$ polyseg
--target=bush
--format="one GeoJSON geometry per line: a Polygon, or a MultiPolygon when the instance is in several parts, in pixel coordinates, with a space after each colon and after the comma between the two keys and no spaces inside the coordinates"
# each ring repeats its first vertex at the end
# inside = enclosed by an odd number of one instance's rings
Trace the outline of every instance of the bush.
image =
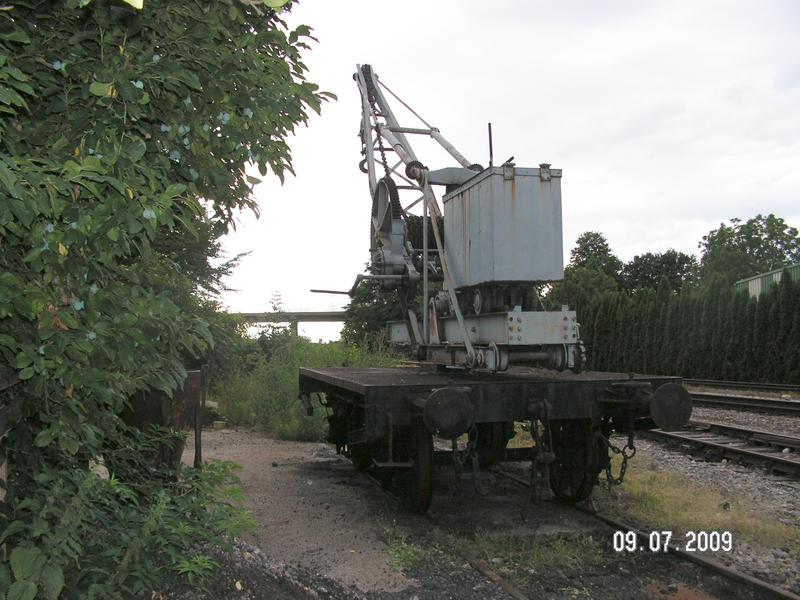
{"type": "MultiPolygon", "coordinates": [[[[54,474],[42,474],[37,479],[40,492],[15,506],[1,539],[11,547],[8,563],[0,563],[0,591],[8,589],[7,598],[33,598],[38,587],[49,597],[129,598],[150,591],[182,576],[188,563],[203,562],[197,550],[203,542],[216,544],[249,528],[251,520],[240,507],[241,493],[232,463],[209,462],[202,471],[180,465],[176,468],[148,464],[142,450],[153,451],[166,441],[165,432],[154,429],[145,433],[129,431],[128,443],[106,453],[105,464],[112,467],[113,473],[108,477],[104,468],[69,468],[54,474]]],[[[180,443],[171,432],[172,443],[180,443]]]]}
{"type": "Polygon", "coordinates": [[[223,388],[217,388],[210,397],[218,402],[220,412],[231,424],[256,426],[271,435],[284,439],[314,441],[324,439],[326,423],[324,411],[316,410],[313,417],[306,417],[298,398],[298,376],[300,367],[385,366],[396,365],[397,359],[381,344],[348,345],[341,342],[317,344],[301,337],[279,334],[284,344],[272,350],[269,356],[262,356],[251,370],[244,370],[230,379],[223,388]]]}

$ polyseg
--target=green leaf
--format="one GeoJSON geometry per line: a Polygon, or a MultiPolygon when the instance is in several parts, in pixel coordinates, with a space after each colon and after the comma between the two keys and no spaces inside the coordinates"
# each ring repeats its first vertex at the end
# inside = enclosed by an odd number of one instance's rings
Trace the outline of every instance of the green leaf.
{"type": "Polygon", "coordinates": [[[8,525],[0,536],[0,543],[2,543],[9,537],[24,530],[26,528],[26,524],[20,520],[15,520],[8,525]]]}
{"type": "Polygon", "coordinates": [[[35,539],[43,534],[48,531],[49,527],[48,523],[46,520],[36,516],[33,520],[31,530],[31,537],[35,539]]]}
{"type": "Polygon", "coordinates": [[[23,369],[19,372],[18,376],[20,380],[27,380],[31,378],[35,373],[33,365],[23,369]]]}
{"type": "Polygon", "coordinates": [[[29,228],[35,216],[35,212],[28,202],[23,201],[25,200],[10,199],[10,206],[11,210],[24,227],[29,228]]]}
{"type": "Polygon", "coordinates": [[[112,83],[99,82],[95,81],[89,86],[89,90],[91,94],[102,97],[111,95],[112,91],[113,85],[112,83]]]}
{"type": "Polygon", "coordinates": [[[122,145],[121,153],[125,157],[135,163],[142,159],[147,150],[145,142],[139,138],[134,139],[127,139],[122,145]]]}
{"type": "Polygon", "coordinates": [[[140,10],[143,8],[143,0],[124,0],[124,3],[125,2],[134,8],[140,10]]]}
{"type": "Polygon", "coordinates": [[[137,234],[144,228],[140,220],[136,218],[129,214],[127,217],[128,232],[133,235],[137,234]]]}
{"type": "Polygon", "coordinates": [[[179,81],[183,83],[189,87],[197,91],[202,91],[202,85],[199,79],[196,74],[190,71],[181,71],[174,74],[173,77],[179,81]]]}
{"type": "Polygon", "coordinates": [[[178,183],[179,184],[171,184],[165,191],[163,195],[168,198],[172,198],[178,196],[186,191],[186,185],[178,183]]]}
{"type": "Polygon", "coordinates": [[[16,369],[23,369],[29,366],[33,363],[33,357],[29,354],[24,352],[20,352],[16,357],[16,369]]]}
{"type": "Polygon", "coordinates": [[[0,34],[0,40],[12,42],[23,43],[30,43],[30,37],[23,31],[18,29],[10,33],[0,34]]]}
{"type": "Polygon", "coordinates": [[[64,586],[64,579],[63,572],[61,568],[52,564],[48,564],[42,569],[41,580],[45,587],[49,597],[53,600],[57,600],[64,586]]]}
{"type": "Polygon", "coordinates": [[[10,559],[11,568],[15,578],[20,581],[31,579],[38,576],[46,560],[46,558],[39,548],[33,547],[18,547],[12,551],[10,559]]]}
{"type": "Polygon", "coordinates": [[[37,591],[37,587],[32,581],[16,581],[9,589],[6,595],[6,600],[32,600],[36,597],[37,591]]]}
{"type": "Polygon", "coordinates": [[[34,446],[39,447],[45,447],[50,445],[56,436],[57,431],[54,427],[50,427],[43,430],[38,434],[34,440],[34,446]]]}
{"type": "Polygon", "coordinates": [[[70,435],[61,435],[59,438],[59,445],[62,450],[70,455],[74,456],[77,452],[79,448],[78,442],[70,435]]]}
{"type": "Polygon", "coordinates": [[[120,234],[119,228],[115,226],[108,230],[106,234],[109,239],[114,242],[118,241],[120,234]]]}

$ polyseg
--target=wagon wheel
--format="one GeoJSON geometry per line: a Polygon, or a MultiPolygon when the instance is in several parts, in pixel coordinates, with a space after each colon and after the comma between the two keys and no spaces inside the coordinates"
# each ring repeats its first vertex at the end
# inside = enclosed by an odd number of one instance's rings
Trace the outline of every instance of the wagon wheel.
{"type": "Polygon", "coordinates": [[[597,475],[594,439],[590,420],[566,420],[562,421],[549,421],[549,436],[545,434],[545,439],[552,438],[552,451],[556,457],[550,467],[550,487],[557,499],[564,502],[573,503],[587,499],[591,494],[597,475]]]}
{"type": "Polygon", "coordinates": [[[367,444],[362,443],[349,446],[350,458],[357,471],[362,472],[366,471],[372,466],[373,458],[371,451],[367,444]]]}
{"type": "MultiPolygon", "coordinates": [[[[479,461],[480,467],[487,467],[501,461],[510,438],[508,425],[503,422],[493,422],[491,423],[479,423],[477,426],[478,437],[477,442],[479,461]]],[[[513,433],[513,423],[510,430],[513,433]]]]}
{"type": "Polygon", "coordinates": [[[408,510],[421,514],[425,514],[430,506],[432,495],[432,480],[433,446],[431,434],[422,426],[418,425],[411,430],[409,461],[411,465],[404,477],[405,481],[403,503],[408,510]]]}

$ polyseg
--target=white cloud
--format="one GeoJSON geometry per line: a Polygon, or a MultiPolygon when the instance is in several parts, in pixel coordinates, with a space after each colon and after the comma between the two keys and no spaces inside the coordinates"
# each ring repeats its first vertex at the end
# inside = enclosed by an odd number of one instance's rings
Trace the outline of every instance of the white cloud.
{"type": "MultiPolygon", "coordinates": [[[[772,212],[800,225],[800,3],[792,1],[622,2],[569,1],[556,3],[511,1],[481,3],[472,1],[404,2],[303,0],[288,17],[289,22],[310,24],[321,41],[307,56],[311,79],[340,97],[290,140],[297,176],[282,186],[270,179],[256,189],[263,218],[242,217],[240,227],[225,241],[229,252],[253,251],[228,283],[241,291],[225,298],[232,310],[265,310],[271,291],[281,291],[287,309],[334,309],[343,306],[345,297],[309,295],[309,288],[347,289],[368,258],[367,219],[370,202],[365,176],[359,172],[359,99],[351,77],[357,62],[370,62],[383,81],[443,132],[470,160],[487,164],[486,122],[493,121],[496,161],[514,155],[520,167],[546,162],[564,170],[563,189],[565,257],[579,234],[588,229],[603,231],[622,260],[644,252],[671,248],[695,253],[700,237],[726,219],[772,212]]],[[[451,164],[444,152],[421,143],[416,152],[431,168],[451,164]]],[[[331,327],[307,326],[310,337],[331,336],[331,327]]]]}

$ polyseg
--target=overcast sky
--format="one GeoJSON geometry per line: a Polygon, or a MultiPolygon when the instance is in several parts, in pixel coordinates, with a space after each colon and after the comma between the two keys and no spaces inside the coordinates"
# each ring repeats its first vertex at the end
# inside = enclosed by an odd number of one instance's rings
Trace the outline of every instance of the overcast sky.
{"type": "MultiPolygon", "coordinates": [[[[281,293],[286,310],[335,310],[344,306],[347,297],[310,294],[309,288],[348,289],[368,258],[368,214],[371,204],[366,176],[358,171],[360,101],[352,77],[356,63],[370,63],[381,80],[437,128],[473,162],[488,164],[486,122],[493,123],[496,162],[513,155],[518,166],[535,166],[545,161],[562,170],[564,257],[584,230],[601,230],[620,259],[671,248],[696,254],[699,238],[723,221],[772,212],[800,226],[800,1],[675,1],[460,1],[304,0],[286,17],[291,24],[310,24],[320,40],[306,56],[310,79],[338,96],[290,140],[296,174],[282,186],[271,176],[255,189],[262,218],[243,215],[224,245],[229,253],[251,252],[227,283],[238,290],[223,297],[230,311],[267,311],[270,293],[281,293]]],[[[414,144],[421,161],[431,168],[456,165],[429,142],[414,144]]],[[[301,325],[301,332],[315,339],[337,337],[339,324],[301,325]]]]}

